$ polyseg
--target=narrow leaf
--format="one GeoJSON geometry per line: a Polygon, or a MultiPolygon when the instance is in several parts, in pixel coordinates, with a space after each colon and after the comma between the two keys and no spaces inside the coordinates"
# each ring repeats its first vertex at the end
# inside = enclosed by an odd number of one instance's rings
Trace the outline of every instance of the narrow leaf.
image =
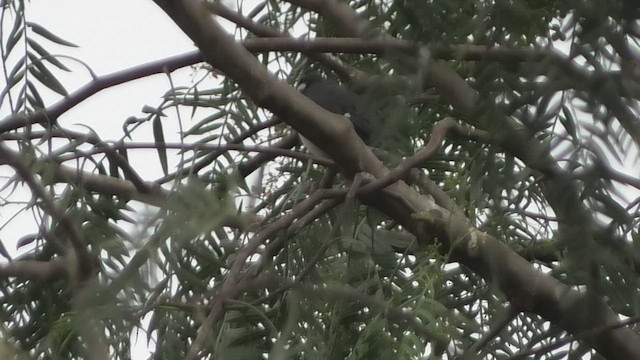
{"type": "Polygon", "coordinates": [[[22,35],[24,31],[23,22],[17,19],[23,19],[25,15],[24,12],[24,2],[22,1],[18,3],[18,7],[15,12],[16,16],[16,20],[10,33],[8,37],[8,41],[7,46],[5,50],[5,57],[3,60],[7,59],[12,49],[15,45],[22,35]]]}
{"type": "MultiPolygon", "coordinates": [[[[8,78],[8,82],[0,93],[0,103],[2,103],[5,97],[13,87],[19,83],[24,76],[23,64],[18,63],[13,69],[11,73],[8,78]]],[[[26,61],[26,57],[23,57],[20,62],[24,63],[26,61]]]]}
{"type": "Polygon", "coordinates": [[[155,116],[153,122],[153,131],[154,139],[156,143],[156,148],[164,175],[168,175],[168,167],[167,154],[163,130],[160,116],[155,116]]]}
{"type": "MultiPolygon", "coordinates": [[[[44,85],[53,91],[63,96],[68,96],[68,92],[66,90],[63,86],[47,68],[42,63],[42,62],[37,60],[33,63],[34,67],[29,67],[29,72],[39,81],[44,85]]],[[[30,59],[34,55],[29,54],[30,59]]]]}
{"type": "Polygon", "coordinates": [[[66,46],[74,47],[78,47],[77,45],[61,38],[58,36],[52,33],[48,30],[42,26],[36,23],[31,22],[27,22],[27,24],[31,29],[35,33],[55,43],[66,46]]]}
{"type": "Polygon", "coordinates": [[[18,248],[18,249],[23,246],[27,245],[31,243],[39,238],[39,235],[37,234],[29,234],[20,238],[17,242],[16,248],[18,248]]]}
{"type": "Polygon", "coordinates": [[[19,59],[11,70],[8,76],[10,84],[14,79],[21,79],[24,75],[24,68],[26,67],[27,63],[27,55],[24,55],[20,60],[19,59]]]}
{"type": "Polygon", "coordinates": [[[31,104],[36,106],[34,107],[41,109],[45,108],[44,101],[40,95],[38,91],[36,86],[30,81],[26,80],[26,84],[29,90],[29,92],[33,97],[33,104],[31,104]]]}
{"type": "MultiPolygon", "coordinates": [[[[196,104],[199,98],[198,92],[198,88],[196,86],[194,89],[193,96],[196,104]]],[[[198,107],[197,106],[193,106],[192,109],[191,117],[193,120],[193,116],[194,117],[198,107]]]]}
{"type": "Polygon", "coordinates": [[[559,117],[560,121],[565,128],[568,134],[572,136],[575,140],[577,138],[577,134],[575,124],[575,120],[572,114],[570,109],[566,106],[562,106],[562,111],[564,115],[559,117]]]}
{"type": "Polygon", "coordinates": [[[0,239],[0,255],[1,255],[6,258],[6,259],[11,260],[11,257],[8,252],[2,241],[0,239]]]}
{"type": "Polygon", "coordinates": [[[119,168],[116,162],[111,160],[109,160],[109,174],[110,176],[115,178],[119,178],[119,168]]]}
{"type": "Polygon", "coordinates": [[[27,42],[32,49],[40,55],[41,60],[49,62],[55,66],[65,71],[70,72],[71,70],[67,67],[55,57],[50,54],[45,48],[32,39],[27,39],[27,42]]]}
{"type": "Polygon", "coordinates": [[[5,52],[5,57],[4,61],[8,57],[14,47],[22,37],[24,30],[22,27],[16,34],[13,34],[8,38],[6,47],[5,52]]]}

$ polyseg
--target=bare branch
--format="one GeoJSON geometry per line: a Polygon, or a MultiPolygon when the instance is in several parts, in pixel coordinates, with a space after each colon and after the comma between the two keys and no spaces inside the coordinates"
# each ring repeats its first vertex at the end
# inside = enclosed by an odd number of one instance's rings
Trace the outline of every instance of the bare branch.
{"type": "Polygon", "coordinates": [[[65,277],[67,273],[65,260],[62,256],[49,261],[23,260],[17,260],[2,264],[0,264],[0,278],[16,278],[22,281],[31,280],[44,282],[54,280],[65,277]]]}
{"type": "Polygon", "coordinates": [[[445,118],[435,125],[430,138],[426,146],[414,155],[402,162],[399,166],[382,177],[362,187],[359,191],[363,193],[376,191],[408,176],[409,172],[414,168],[419,166],[424,163],[436,153],[440,149],[445,138],[449,132],[453,132],[460,137],[480,140],[487,143],[491,141],[490,135],[486,132],[477,130],[457,124],[455,120],[451,118],[445,118]]]}
{"type": "Polygon", "coordinates": [[[45,128],[49,128],[51,124],[56,124],[58,118],[63,114],[88,98],[102,90],[121,84],[148,76],[162,73],[198,63],[202,61],[201,54],[197,51],[191,52],[155,61],[110,74],[99,77],[63,99],[45,109],[28,114],[29,115],[17,114],[11,115],[0,121],[0,134],[23,127],[28,125],[37,123],[42,124],[45,128]]]}

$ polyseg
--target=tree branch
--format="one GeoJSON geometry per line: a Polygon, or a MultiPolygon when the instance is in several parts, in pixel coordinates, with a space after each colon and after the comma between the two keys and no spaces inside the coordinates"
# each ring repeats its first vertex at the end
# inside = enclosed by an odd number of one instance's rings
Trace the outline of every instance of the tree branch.
{"type": "Polygon", "coordinates": [[[97,78],[58,102],[42,110],[36,111],[27,115],[21,114],[13,114],[0,121],[0,134],[26,126],[37,123],[43,124],[44,128],[49,128],[51,124],[55,124],[60,116],[93,95],[102,90],[151,75],[163,73],[194,64],[202,61],[202,57],[198,51],[191,52],[155,61],[127,69],[97,78]]]}
{"type": "Polygon", "coordinates": [[[87,248],[87,244],[78,225],[54,200],[47,192],[41,183],[35,177],[29,165],[23,161],[23,156],[11,150],[4,144],[0,144],[0,162],[8,165],[12,167],[20,178],[27,184],[34,196],[38,198],[42,201],[45,210],[51,217],[57,221],[66,232],[74,252],[60,255],[69,256],[77,260],[77,266],[71,274],[73,279],[78,279],[81,283],[89,279],[94,272],[92,264],[91,257],[87,248]]]}
{"type": "Polygon", "coordinates": [[[59,279],[65,277],[67,274],[65,260],[63,257],[58,257],[49,261],[23,260],[17,260],[2,264],[0,264],[0,278],[16,278],[22,281],[30,280],[44,282],[59,279]]]}
{"type": "MultiPolygon", "coordinates": [[[[439,235],[446,251],[452,245],[455,258],[498,286],[518,309],[528,309],[574,333],[599,324],[615,321],[615,315],[603,304],[593,304],[592,300],[572,290],[553,278],[537,271],[527,262],[495,239],[469,227],[467,219],[437,207],[434,203],[407,187],[404,183],[398,182],[373,196],[362,198],[364,202],[376,207],[398,221],[422,241],[429,242],[433,231],[439,235]],[[439,211],[442,221],[430,222],[409,215],[432,210],[439,211]],[[595,315],[588,324],[569,321],[575,317],[588,316],[587,312],[595,315]]],[[[388,172],[356,135],[352,127],[341,117],[323,110],[291,88],[273,79],[262,65],[245,48],[234,42],[205,10],[199,1],[182,0],[180,4],[167,0],[154,0],[179,25],[202,51],[206,60],[236,81],[255,103],[270,110],[315,143],[326,145],[322,148],[349,177],[364,171],[378,178],[383,176],[388,172]]],[[[640,350],[636,334],[628,329],[616,329],[603,334],[592,343],[599,352],[622,359],[640,359],[640,350]]],[[[478,94],[453,72],[448,72],[455,77],[449,85],[474,95],[467,104],[473,108],[478,94]]],[[[546,152],[537,151],[524,157],[534,164],[550,166],[552,170],[557,170],[546,152]]],[[[202,328],[190,354],[191,358],[197,355],[205,333],[219,318],[214,315],[207,320],[208,328],[202,328]]],[[[565,198],[564,192],[570,189],[555,189],[563,198],[556,205],[576,204],[573,198],[565,198]]],[[[572,225],[585,218],[582,214],[566,219],[572,225]]],[[[520,151],[526,147],[511,142],[513,149],[520,151]]],[[[565,234],[571,237],[584,234],[573,231],[565,234]]],[[[536,146],[535,139],[525,138],[530,143],[536,146]]],[[[558,212],[567,215],[567,210],[558,212]]]]}

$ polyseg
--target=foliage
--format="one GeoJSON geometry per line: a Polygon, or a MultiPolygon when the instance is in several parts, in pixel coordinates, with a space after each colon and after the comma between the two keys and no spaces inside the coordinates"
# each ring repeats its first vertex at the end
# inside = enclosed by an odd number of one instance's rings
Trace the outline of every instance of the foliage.
{"type": "MultiPolygon", "coordinates": [[[[0,271],[2,336],[0,351],[26,358],[130,358],[130,334],[144,330],[154,359],[182,359],[200,343],[201,357],[220,358],[370,359],[469,358],[505,359],[534,349],[542,359],[598,357],[589,334],[571,333],[570,321],[589,323],[592,319],[549,320],[507,285],[457,258],[454,245],[442,239],[429,243],[414,238],[390,214],[344,194],[352,182],[346,171],[328,181],[327,162],[310,163],[306,156],[279,148],[293,130],[253,101],[236,82],[209,65],[194,67],[193,83],[174,84],[157,103],[124,121],[121,139],[103,139],[88,126],[85,134],[62,128],[51,111],[39,118],[50,102],[40,93],[47,88],[63,102],[71,98],[55,74],[68,70],[65,59],[50,54],[47,43],[76,46],[27,18],[24,0],[2,1],[2,54],[5,82],[0,104],[12,113],[0,122],[0,159],[13,170],[3,186],[2,207],[20,204],[23,212],[33,212],[35,229],[16,236],[21,255],[10,255],[4,238],[0,251],[8,260],[0,271]],[[130,151],[153,146],[165,176],[147,180],[127,161],[130,151]],[[175,108],[193,120],[177,145],[165,139],[166,120],[176,116],[175,108]],[[153,129],[153,145],[133,143],[132,135],[145,128],[153,129]],[[88,255],[78,249],[72,226],[78,229],[88,255]],[[92,272],[78,271],[81,258],[88,257],[92,272]],[[26,189],[32,198],[25,203],[17,200],[26,189]],[[155,206],[153,211],[142,211],[141,202],[155,206]],[[72,166],[78,177],[71,175],[61,166],[72,166]],[[37,120],[10,127],[22,118],[37,120]]],[[[423,71],[401,51],[346,51],[331,58],[304,51],[257,52],[255,57],[275,75],[293,85],[308,68],[315,68],[355,89],[387,125],[383,161],[389,166],[428,145],[437,126],[450,116],[490,137],[447,136],[439,152],[415,170],[443,191],[474,228],[492,236],[529,261],[539,272],[560,280],[567,287],[604,299],[614,313],[633,319],[638,316],[638,177],[623,173],[636,165],[640,135],[638,124],[640,28],[638,7],[630,1],[471,1],[363,0],[348,2],[369,26],[364,42],[383,34],[429,48],[430,63],[443,63],[479,93],[472,109],[459,108],[439,87],[424,83],[423,71]],[[525,142],[539,144],[540,154],[521,153],[525,142]]],[[[309,5],[315,1],[268,1],[243,11],[250,25],[222,3],[211,2],[216,14],[246,28],[251,36],[236,31],[238,41],[304,27],[303,39],[342,36],[339,21],[309,5]]],[[[418,180],[411,188],[426,195],[418,180]]],[[[131,81],[140,78],[132,69],[131,81]]]]}

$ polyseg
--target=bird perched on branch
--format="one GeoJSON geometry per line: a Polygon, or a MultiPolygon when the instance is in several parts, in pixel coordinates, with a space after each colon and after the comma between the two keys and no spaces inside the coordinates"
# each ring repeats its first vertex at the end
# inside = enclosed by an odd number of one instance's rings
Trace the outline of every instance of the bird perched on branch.
{"type": "MultiPolygon", "coordinates": [[[[375,145],[379,139],[383,128],[381,120],[366,107],[362,98],[357,94],[333,80],[324,78],[319,73],[311,72],[304,75],[299,83],[298,88],[301,92],[311,100],[328,111],[344,116],[351,120],[357,133],[367,145],[375,145]]],[[[301,140],[307,149],[316,155],[327,156],[319,148],[308,139],[300,135],[301,140]]]]}

